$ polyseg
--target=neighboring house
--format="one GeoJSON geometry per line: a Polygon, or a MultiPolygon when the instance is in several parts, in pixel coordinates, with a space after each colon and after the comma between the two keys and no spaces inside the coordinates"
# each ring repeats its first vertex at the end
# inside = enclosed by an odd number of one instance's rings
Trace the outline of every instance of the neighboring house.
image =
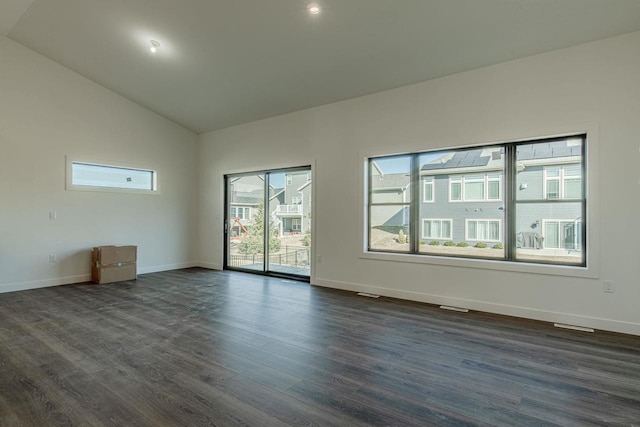
{"type": "MultiPolygon", "coordinates": [[[[264,179],[258,175],[250,175],[240,177],[232,178],[229,183],[229,217],[230,237],[238,237],[242,235],[243,231],[251,226],[257,209],[263,204],[264,198],[264,179]]],[[[284,189],[269,187],[270,198],[268,208],[271,216],[272,224],[277,227],[277,218],[274,214],[278,207],[284,201],[284,189]]]]}
{"type": "Polygon", "coordinates": [[[532,230],[540,233],[544,239],[542,245],[546,249],[557,249],[578,250],[584,246],[581,241],[582,213],[581,203],[583,182],[581,160],[582,145],[580,140],[555,141],[544,145],[521,145],[518,150],[517,157],[518,172],[516,178],[517,201],[538,200],[563,200],[563,203],[527,203],[525,209],[519,209],[517,227],[517,231],[532,230]],[[569,202],[575,199],[575,203],[569,202]]]}
{"type": "Polygon", "coordinates": [[[377,163],[373,160],[371,171],[371,200],[375,203],[389,203],[389,205],[378,205],[372,209],[370,218],[371,224],[377,227],[382,227],[394,232],[400,228],[405,228],[405,233],[409,223],[409,206],[401,205],[410,201],[410,177],[408,173],[391,173],[385,174],[380,168],[377,163]]]}
{"type": "Polygon", "coordinates": [[[279,205],[274,212],[278,220],[278,224],[281,235],[304,233],[311,230],[311,184],[312,180],[311,171],[302,173],[298,172],[285,174],[285,182],[283,203],[279,205]]]}
{"type": "MultiPolygon", "coordinates": [[[[504,199],[503,148],[484,148],[450,152],[422,166],[420,170],[420,237],[428,244],[431,240],[465,242],[471,245],[481,241],[490,244],[503,243],[504,199]]],[[[582,194],[581,145],[570,140],[518,146],[517,159],[516,193],[518,246],[525,248],[550,248],[575,249],[581,247],[580,234],[582,209],[580,201],[582,194]],[[549,203],[545,200],[575,200],[575,203],[549,203]]]]}

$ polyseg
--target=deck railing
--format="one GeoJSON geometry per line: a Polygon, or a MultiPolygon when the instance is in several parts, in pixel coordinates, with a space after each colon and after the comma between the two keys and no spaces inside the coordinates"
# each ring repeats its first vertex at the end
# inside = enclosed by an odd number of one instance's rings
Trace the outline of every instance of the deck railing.
{"type": "MultiPolygon", "coordinates": [[[[270,254],[269,259],[269,266],[284,266],[302,268],[310,268],[310,259],[311,253],[310,248],[289,247],[285,245],[278,253],[270,254]]],[[[255,253],[257,254],[229,254],[229,267],[241,267],[251,265],[259,265],[264,263],[264,254],[255,253]]]]}
{"type": "Polygon", "coordinates": [[[302,205],[279,205],[277,208],[277,213],[280,214],[301,214],[302,212],[302,205]]]}

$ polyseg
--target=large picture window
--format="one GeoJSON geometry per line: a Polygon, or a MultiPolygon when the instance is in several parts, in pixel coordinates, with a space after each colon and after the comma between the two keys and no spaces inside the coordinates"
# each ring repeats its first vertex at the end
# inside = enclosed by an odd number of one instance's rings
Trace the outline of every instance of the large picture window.
{"type": "Polygon", "coordinates": [[[367,209],[368,238],[367,249],[373,252],[401,252],[427,255],[500,260],[520,262],[586,266],[586,178],[585,167],[586,135],[576,136],[409,154],[398,156],[368,158],[367,209]]]}

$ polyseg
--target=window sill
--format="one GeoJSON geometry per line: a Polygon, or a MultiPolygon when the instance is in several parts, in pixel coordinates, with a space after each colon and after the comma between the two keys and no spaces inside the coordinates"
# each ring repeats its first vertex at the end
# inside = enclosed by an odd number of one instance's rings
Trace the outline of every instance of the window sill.
{"type": "Polygon", "coordinates": [[[513,272],[521,273],[576,277],[581,278],[599,278],[599,273],[594,269],[588,267],[517,262],[485,259],[461,258],[426,255],[405,254],[397,253],[387,253],[364,251],[359,258],[380,261],[398,262],[422,264],[429,264],[462,268],[469,268],[484,269],[513,272]]]}

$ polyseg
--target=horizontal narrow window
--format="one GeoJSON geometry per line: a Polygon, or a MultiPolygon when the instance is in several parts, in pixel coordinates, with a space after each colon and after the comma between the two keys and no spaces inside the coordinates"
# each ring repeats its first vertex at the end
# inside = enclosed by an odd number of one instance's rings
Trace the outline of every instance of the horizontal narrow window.
{"type": "Polygon", "coordinates": [[[68,188],[73,189],[91,189],[122,190],[132,192],[157,192],[157,172],[153,170],[111,165],[71,161],[68,171],[68,188]]]}
{"type": "Polygon", "coordinates": [[[586,135],[499,144],[486,146],[371,158],[367,161],[368,169],[367,197],[368,250],[374,252],[403,252],[415,254],[582,266],[586,266],[586,181],[585,167],[586,135]]]}

